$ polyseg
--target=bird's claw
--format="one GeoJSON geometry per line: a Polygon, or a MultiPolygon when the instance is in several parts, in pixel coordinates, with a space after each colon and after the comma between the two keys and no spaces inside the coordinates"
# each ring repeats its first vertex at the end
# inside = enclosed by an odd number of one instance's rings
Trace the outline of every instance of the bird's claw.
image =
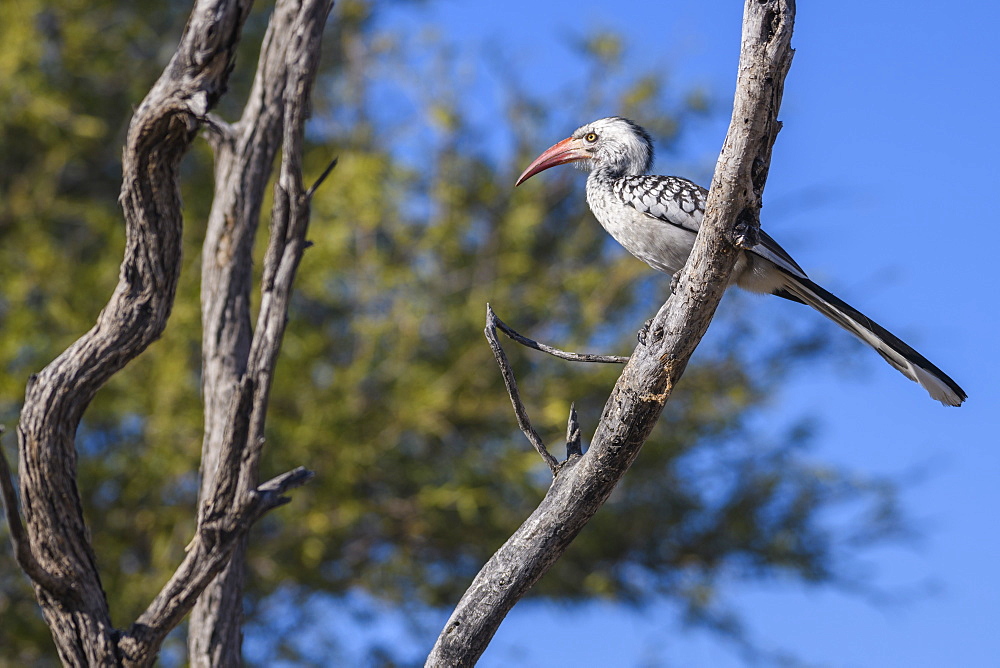
{"type": "Polygon", "coordinates": [[[760,243],[760,230],[758,222],[748,215],[744,214],[739,217],[735,226],[733,242],[736,247],[742,249],[750,249],[756,246],[760,243]]]}
{"type": "Polygon", "coordinates": [[[640,344],[646,345],[647,337],[649,333],[649,329],[652,323],[652,319],[647,319],[644,323],[643,327],[638,331],[637,335],[637,339],[640,344]]]}
{"type": "Polygon", "coordinates": [[[664,332],[662,327],[657,327],[652,330],[653,319],[647,319],[644,324],[637,334],[637,338],[640,344],[645,346],[648,343],[653,343],[662,338],[664,332]]]}

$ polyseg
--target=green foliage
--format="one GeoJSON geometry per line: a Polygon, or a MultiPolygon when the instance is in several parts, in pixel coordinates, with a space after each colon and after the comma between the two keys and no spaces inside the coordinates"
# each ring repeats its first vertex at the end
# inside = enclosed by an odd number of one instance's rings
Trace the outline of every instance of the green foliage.
{"type": "MultiPolygon", "coordinates": [[[[375,31],[380,4],[354,0],[337,4],[305,162],[316,175],[335,153],[340,164],[314,200],[310,247],[301,268],[269,412],[266,474],[305,464],[318,478],[257,528],[250,552],[251,605],[281,586],[301,594],[362,589],[382,599],[437,605],[451,604],[483,561],[531,511],[545,489],[548,474],[519,432],[482,331],[487,301],[517,330],[568,349],[628,353],[637,330],[666,294],[667,282],[613,246],[585,209],[579,175],[554,172],[513,192],[514,172],[546,143],[525,129],[554,126],[555,104],[507,83],[508,116],[495,123],[515,130],[499,136],[472,123],[455,87],[463,76],[446,44],[375,31]],[[504,145],[517,157],[513,164],[494,157],[504,145]]],[[[164,64],[189,5],[159,0],[138,3],[21,0],[0,5],[0,308],[4,333],[0,340],[0,412],[9,424],[16,416],[25,380],[88,328],[115,284],[124,239],[117,205],[120,148],[128,115],[164,64]]],[[[733,567],[750,578],[784,571],[813,582],[833,577],[833,536],[817,521],[820,511],[859,494],[887,498],[886,490],[802,463],[794,433],[774,446],[753,438],[752,420],[788,367],[779,351],[755,340],[736,307],[717,326],[719,344],[690,367],[652,439],[621,487],[538,589],[538,594],[567,599],[611,595],[639,602],[659,592],[677,597],[704,619],[716,614],[716,578],[733,567]]],[[[135,618],[179,562],[193,531],[200,445],[198,255],[211,195],[210,153],[201,145],[187,162],[185,264],[172,319],[163,339],[107,385],[88,412],[78,438],[81,491],[115,621],[123,626],[135,618]]],[[[641,117],[668,147],[691,119],[711,106],[703,92],[678,96],[655,71],[626,77],[620,66],[623,44],[615,35],[595,35],[581,44],[581,60],[622,88],[592,87],[590,105],[641,117]]],[[[558,361],[509,345],[535,426],[552,443],[563,433],[570,402],[577,402],[586,434],[591,432],[619,369],[558,361]]],[[[36,665],[52,652],[26,583],[6,554],[0,558],[0,665],[36,665]]],[[[245,50],[221,113],[235,115],[248,84],[265,15],[250,21],[245,50]]],[[[797,360],[818,353],[814,339],[805,335],[795,345],[797,360]]]]}

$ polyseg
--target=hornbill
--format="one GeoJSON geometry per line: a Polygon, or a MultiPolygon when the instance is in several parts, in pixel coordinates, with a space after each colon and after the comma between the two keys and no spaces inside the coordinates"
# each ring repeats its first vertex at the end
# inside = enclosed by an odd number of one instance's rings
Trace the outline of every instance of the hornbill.
{"type": "MultiPolygon", "coordinates": [[[[650,136],[643,128],[625,118],[611,117],[595,121],[579,128],[569,137],[546,150],[527,167],[514,185],[519,185],[539,172],[558,165],[575,162],[589,172],[586,188],[588,206],[604,229],[628,251],[655,269],[673,275],[682,268],[691,250],[704,215],[707,190],[684,178],[648,174],[653,162],[653,148],[650,136]]],[[[945,405],[959,406],[968,396],[955,381],[907,344],[854,308],[813,282],[784,249],[761,230],[758,244],[740,252],[730,283],[755,293],[768,293],[810,306],[870,346],[892,366],[927,390],[931,397],[945,405]]]]}

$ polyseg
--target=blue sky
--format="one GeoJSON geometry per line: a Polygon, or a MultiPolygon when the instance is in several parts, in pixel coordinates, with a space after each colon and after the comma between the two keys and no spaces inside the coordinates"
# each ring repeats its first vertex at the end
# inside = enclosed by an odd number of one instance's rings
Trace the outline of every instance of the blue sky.
{"type": "MultiPolygon", "coordinates": [[[[847,371],[829,363],[797,378],[774,403],[773,419],[810,413],[820,418],[814,457],[868,473],[897,475],[922,467],[928,475],[904,491],[904,506],[924,536],[917,544],[873,550],[865,559],[875,583],[893,591],[920,591],[905,604],[876,604],[859,596],[779,582],[731,588],[729,598],[745,617],[753,638],[765,647],[790,651],[812,666],[1000,666],[1000,545],[996,516],[1000,503],[1000,394],[997,358],[1000,300],[992,272],[998,262],[994,234],[1000,206],[1000,144],[997,137],[1000,6],[993,3],[878,3],[847,1],[800,3],[793,42],[797,52],[786,86],[781,118],[785,125],[776,145],[762,218],[766,228],[816,280],[893,330],[960,382],[971,397],[961,409],[942,408],[876,357],[860,349],[847,371]],[[824,194],[799,210],[803,193],[824,194]],[[768,202],[779,215],[769,222],[768,202]]],[[[739,49],[742,2],[717,0],[690,2],[466,2],[439,0],[418,14],[466,50],[487,42],[501,43],[531,87],[561,89],[579,79],[565,37],[610,27],[627,36],[628,60],[668,65],[680,86],[703,85],[720,101],[732,96],[739,49]]],[[[516,607],[501,628],[480,666],[741,666],[742,658],[711,635],[681,627],[667,605],[636,613],[608,603],[568,608],[533,603],[516,607]]],[[[689,138],[691,158],[713,161],[729,121],[727,113],[689,138]]],[[[573,131],[573,124],[538,150],[573,131]]]]}

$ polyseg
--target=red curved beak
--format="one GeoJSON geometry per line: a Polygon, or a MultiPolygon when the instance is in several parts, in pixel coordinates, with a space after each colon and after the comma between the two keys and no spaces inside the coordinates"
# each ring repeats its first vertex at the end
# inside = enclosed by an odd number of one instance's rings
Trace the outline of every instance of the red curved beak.
{"type": "Polygon", "coordinates": [[[583,147],[581,140],[570,137],[548,148],[531,163],[516,181],[515,188],[536,174],[552,167],[572,162],[586,159],[590,157],[583,147]]]}

